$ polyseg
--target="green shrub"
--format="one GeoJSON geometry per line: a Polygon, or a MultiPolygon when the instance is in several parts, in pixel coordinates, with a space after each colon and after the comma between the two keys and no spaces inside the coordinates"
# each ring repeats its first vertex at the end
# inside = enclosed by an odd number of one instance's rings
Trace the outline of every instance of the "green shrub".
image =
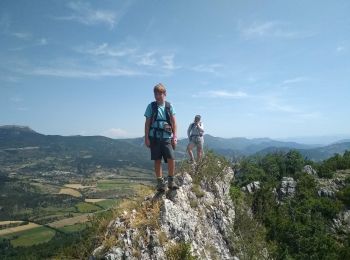
{"type": "Polygon", "coordinates": [[[348,207],[350,207],[350,185],[348,185],[348,186],[341,190],[337,193],[337,197],[348,207]]]}
{"type": "Polygon", "coordinates": [[[185,243],[183,242],[171,246],[171,247],[166,250],[166,259],[169,260],[193,260],[197,259],[195,257],[191,255],[191,246],[189,243],[185,243]]]}

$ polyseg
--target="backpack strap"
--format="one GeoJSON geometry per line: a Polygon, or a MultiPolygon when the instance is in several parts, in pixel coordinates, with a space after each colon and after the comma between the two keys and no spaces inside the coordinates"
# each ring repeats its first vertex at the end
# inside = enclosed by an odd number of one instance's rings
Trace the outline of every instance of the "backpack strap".
{"type": "Polygon", "coordinates": [[[172,126],[171,119],[170,121],[171,115],[171,103],[166,101],[165,102],[166,116],[166,120],[169,125],[172,126]]]}
{"type": "Polygon", "coordinates": [[[192,132],[193,129],[195,125],[194,121],[191,125],[191,127],[190,134],[191,132],[190,137],[195,136],[197,135],[193,135],[192,132]]]}
{"type": "Polygon", "coordinates": [[[156,101],[154,101],[151,103],[152,111],[151,124],[155,123],[153,122],[156,121],[158,114],[158,106],[156,101]]]}

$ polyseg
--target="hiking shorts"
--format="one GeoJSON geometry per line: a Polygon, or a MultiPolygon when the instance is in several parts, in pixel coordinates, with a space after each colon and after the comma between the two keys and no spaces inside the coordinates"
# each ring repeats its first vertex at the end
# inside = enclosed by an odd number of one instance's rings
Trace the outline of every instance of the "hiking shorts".
{"type": "Polygon", "coordinates": [[[198,149],[204,150],[203,149],[204,144],[204,140],[203,136],[191,136],[190,139],[189,145],[191,145],[197,148],[198,149]]]}
{"type": "Polygon", "coordinates": [[[151,160],[160,160],[163,158],[165,163],[167,163],[167,159],[175,159],[174,150],[171,144],[171,139],[160,139],[150,138],[151,146],[150,144],[151,154],[151,160]]]}

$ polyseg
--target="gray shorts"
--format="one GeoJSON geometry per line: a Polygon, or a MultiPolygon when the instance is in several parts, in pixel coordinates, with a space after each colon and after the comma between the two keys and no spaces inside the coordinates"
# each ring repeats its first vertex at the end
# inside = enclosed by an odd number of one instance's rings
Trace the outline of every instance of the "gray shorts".
{"type": "Polygon", "coordinates": [[[165,163],[167,163],[167,159],[175,159],[174,150],[171,144],[171,139],[162,139],[164,140],[154,138],[150,138],[151,146],[150,144],[151,154],[151,160],[160,160],[163,158],[165,163]]]}
{"type": "Polygon", "coordinates": [[[203,149],[204,144],[204,140],[203,136],[191,136],[190,139],[189,145],[192,145],[198,149],[204,150],[203,149]]]}

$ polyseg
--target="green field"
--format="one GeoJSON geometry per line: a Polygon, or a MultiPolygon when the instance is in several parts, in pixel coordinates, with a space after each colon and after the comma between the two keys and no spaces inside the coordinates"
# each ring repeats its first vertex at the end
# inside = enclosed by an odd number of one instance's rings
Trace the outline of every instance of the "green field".
{"type": "Polygon", "coordinates": [[[97,188],[100,190],[131,190],[133,185],[134,184],[129,182],[131,181],[124,180],[120,180],[113,179],[109,180],[102,180],[97,183],[97,188]]]}
{"type": "Polygon", "coordinates": [[[119,200],[110,199],[106,199],[106,200],[95,203],[96,204],[105,209],[111,208],[117,205],[119,201],[119,200]]]}
{"type": "Polygon", "coordinates": [[[1,254],[6,255],[5,251],[18,253],[36,250],[33,246],[39,246],[43,252],[45,247],[57,247],[70,239],[77,239],[89,229],[87,229],[91,224],[89,217],[104,214],[108,214],[109,210],[117,205],[122,198],[133,196],[140,183],[147,184],[151,183],[153,179],[149,177],[149,173],[145,170],[129,167],[131,168],[121,170],[118,174],[112,174],[106,170],[105,176],[101,175],[81,178],[81,176],[63,175],[54,172],[53,175],[47,175],[47,172],[22,175],[18,175],[13,178],[9,178],[4,182],[0,183],[0,190],[5,196],[0,197],[0,204],[3,208],[0,212],[0,221],[28,221],[39,225],[26,230],[20,230],[12,231],[0,236],[0,241],[3,250],[1,254]],[[77,197],[72,194],[58,194],[61,189],[70,189],[81,193],[81,196],[77,197]],[[12,245],[12,249],[6,249],[8,244],[12,245]],[[91,201],[85,201],[88,197],[91,201]]]}
{"type": "Polygon", "coordinates": [[[71,233],[78,232],[84,230],[87,226],[87,224],[85,223],[76,223],[76,224],[59,228],[60,231],[67,233],[71,233]]]}
{"type": "Polygon", "coordinates": [[[91,203],[81,202],[80,202],[76,204],[76,207],[79,212],[83,213],[87,213],[94,212],[100,210],[101,210],[101,208],[91,203]]]}
{"type": "Polygon", "coordinates": [[[26,247],[50,241],[54,236],[56,232],[52,229],[42,226],[38,227],[36,227],[29,230],[22,231],[7,235],[3,236],[2,235],[2,239],[6,238],[11,240],[11,244],[15,247],[22,246],[26,247]]]}

